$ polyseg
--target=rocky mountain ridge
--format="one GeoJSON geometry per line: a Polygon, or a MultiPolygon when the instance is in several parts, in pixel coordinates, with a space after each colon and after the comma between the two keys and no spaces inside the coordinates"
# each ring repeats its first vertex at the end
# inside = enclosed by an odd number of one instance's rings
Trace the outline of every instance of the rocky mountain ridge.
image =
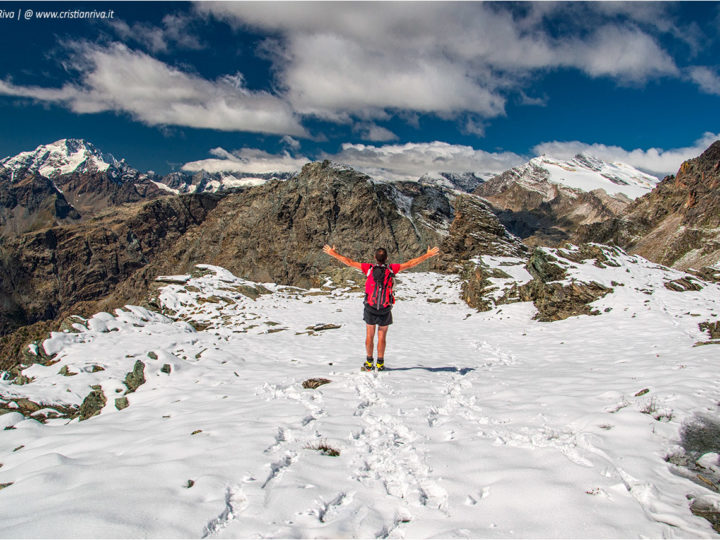
{"type": "Polygon", "coordinates": [[[668,266],[684,269],[715,265],[720,261],[720,141],[716,141],[697,158],[684,162],[676,174],[664,178],[652,192],[634,201],[623,214],[604,222],[580,227],[579,240],[615,244],[631,252],[668,266]]]}

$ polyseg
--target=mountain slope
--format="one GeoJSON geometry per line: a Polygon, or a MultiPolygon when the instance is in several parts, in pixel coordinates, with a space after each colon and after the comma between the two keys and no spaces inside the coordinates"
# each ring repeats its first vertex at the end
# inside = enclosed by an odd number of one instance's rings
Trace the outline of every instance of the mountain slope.
{"type": "MultiPolygon", "coordinates": [[[[110,294],[123,294],[118,288],[125,280],[169,247],[190,228],[201,223],[216,204],[218,197],[210,195],[196,195],[156,200],[143,204],[112,210],[103,215],[72,225],[57,226],[39,231],[0,239],[0,336],[19,327],[43,320],[53,319],[72,306],[79,310],[79,304],[100,300],[110,294]]],[[[0,357],[0,366],[12,360],[5,350],[0,357]]],[[[125,302],[134,296],[130,293],[126,293],[125,302]]]]}
{"type": "MultiPolygon", "coordinates": [[[[121,537],[537,537],[716,537],[708,522],[690,512],[717,504],[720,499],[707,482],[720,482],[717,454],[702,445],[701,429],[717,429],[716,345],[692,347],[708,338],[698,325],[719,312],[719,285],[702,283],[699,291],[675,292],[663,285],[686,275],[616,252],[606,251],[614,266],[560,259],[577,280],[598,280],[615,290],[595,305],[601,315],[547,323],[535,322],[531,303],[518,303],[475,314],[460,301],[460,284],[456,276],[425,273],[400,273],[385,374],[359,373],[363,351],[362,292],[348,288],[299,289],[247,282],[218,267],[202,266],[192,275],[163,276],[158,299],[165,316],[135,307],[77,320],[69,333],[56,333],[36,346],[46,356],[22,372],[30,383],[19,385],[0,379],[0,390],[7,413],[1,416],[0,463],[0,535],[96,537],[99,530],[121,537]],[[81,407],[87,420],[50,418],[81,407]],[[312,377],[330,381],[314,390],[301,385],[312,377]],[[44,426],[22,415],[48,419],[44,426]]],[[[488,257],[483,260],[522,281],[522,260],[488,257]]]]}
{"type": "Polygon", "coordinates": [[[650,193],[638,199],[628,207],[624,215],[581,229],[580,238],[584,241],[612,242],[628,250],[663,264],[685,269],[693,267],[712,266],[720,261],[720,141],[712,144],[701,156],[684,162],[675,176],[668,176],[650,193]]]}
{"type": "Polygon", "coordinates": [[[602,189],[609,195],[623,195],[628,198],[634,199],[651,191],[658,182],[657,178],[642,172],[629,165],[621,163],[607,163],[593,156],[585,154],[579,154],[569,160],[558,160],[544,155],[533,159],[524,165],[511,169],[489,181],[495,184],[494,191],[500,191],[502,186],[518,182],[529,188],[545,189],[545,182],[586,192],[602,189]]]}
{"type": "Polygon", "coordinates": [[[610,219],[623,213],[633,197],[649,192],[658,180],[627,165],[618,163],[609,164],[588,155],[578,155],[574,159],[566,161],[555,160],[545,156],[535,158],[526,164],[509,170],[480,185],[474,192],[489,202],[503,225],[529,245],[547,245],[556,246],[568,241],[575,241],[578,227],[610,219]]]}
{"type": "Polygon", "coordinates": [[[331,270],[339,280],[343,275],[321,250],[324,243],[335,244],[342,253],[356,260],[368,260],[376,247],[385,246],[393,260],[406,260],[417,256],[432,245],[439,244],[445,255],[444,267],[486,251],[499,254],[521,254],[524,249],[518,239],[510,236],[489,210],[479,201],[475,204],[465,204],[466,199],[478,199],[471,195],[456,197],[437,188],[412,182],[376,183],[369,177],[348,168],[339,168],[328,162],[306,164],[298,175],[286,181],[275,181],[225,196],[200,229],[182,239],[167,254],[141,273],[143,283],[149,283],[155,275],[173,272],[173,265],[185,272],[194,264],[202,261],[222,266],[247,279],[303,286],[317,284],[323,280],[321,275],[331,270]],[[471,239],[466,233],[466,228],[474,228],[477,238],[471,239]],[[457,212],[458,203],[468,210],[457,212]]]}
{"type": "Polygon", "coordinates": [[[0,235],[13,235],[89,218],[105,210],[122,204],[157,198],[169,194],[165,186],[159,187],[149,175],[141,173],[126,164],[124,160],[118,161],[111,155],[102,153],[90,143],[79,139],[63,139],[50,144],[38,146],[34,151],[23,152],[0,161],[0,235]]]}

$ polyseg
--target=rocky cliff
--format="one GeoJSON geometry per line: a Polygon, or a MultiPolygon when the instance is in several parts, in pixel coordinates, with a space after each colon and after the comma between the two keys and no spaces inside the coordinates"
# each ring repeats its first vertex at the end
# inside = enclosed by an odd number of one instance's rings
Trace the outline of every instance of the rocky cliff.
{"type": "Polygon", "coordinates": [[[96,301],[114,292],[117,287],[137,270],[146,265],[180,238],[189,228],[202,222],[217,202],[218,196],[200,195],[159,199],[145,204],[112,209],[101,215],[78,224],[57,226],[17,236],[10,236],[0,239],[0,335],[21,326],[53,318],[69,308],[83,302],[96,301]]]}
{"type": "Polygon", "coordinates": [[[169,194],[166,190],[160,188],[146,177],[138,173],[121,181],[113,177],[112,172],[94,170],[73,172],[50,179],[36,172],[0,169],[0,236],[14,235],[72,222],[91,217],[113,206],[157,198],[169,194]]]}
{"type": "Polygon", "coordinates": [[[60,223],[71,222],[80,218],[80,214],[68,202],[50,179],[35,174],[31,174],[11,183],[11,172],[5,169],[0,169],[0,236],[10,235],[45,227],[60,223]]]}
{"type": "Polygon", "coordinates": [[[716,141],[699,157],[683,163],[675,176],[668,176],[650,193],[634,201],[627,209],[624,215],[596,224],[584,226],[579,229],[579,240],[615,244],[627,250],[659,263],[681,269],[698,268],[715,264],[720,260],[720,141],[716,141]]]}

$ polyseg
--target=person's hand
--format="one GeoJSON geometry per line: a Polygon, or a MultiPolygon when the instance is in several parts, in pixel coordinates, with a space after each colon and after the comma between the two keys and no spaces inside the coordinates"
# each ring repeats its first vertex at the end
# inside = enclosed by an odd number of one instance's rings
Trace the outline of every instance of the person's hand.
{"type": "Polygon", "coordinates": [[[438,250],[440,249],[436,246],[432,248],[428,247],[428,249],[426,253],[427,258],[432,257],[438,255],[440,250],[438,250]]]}
{"type": "Polygon", "coordinates": [[[337,253],[335,249],[335,246],[330,247],[330,246],[326,244],[323,248],[323,252],[331,256],[337,255],[337,253]]]}

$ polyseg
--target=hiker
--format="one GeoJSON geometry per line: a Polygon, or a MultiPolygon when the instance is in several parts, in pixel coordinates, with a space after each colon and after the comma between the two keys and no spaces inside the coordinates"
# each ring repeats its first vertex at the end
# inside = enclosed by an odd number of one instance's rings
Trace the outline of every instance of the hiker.
{"type": "Polygon", "coordinates": [[[391,310],[394,303],[394,298],[392,289],[394,276],[399,272],[413,267],[434,256],[440,252],[438,247],[429,248],[425,254],[401,264],[387,264],[387,250],[383,248],[378,248],[375,253],[375,264],[367,263],[360,263],[338,253],[333,246],[325,245],[323,251],[348,266],[359,269],[367,276],[365,287],[365,294],[363,319],[366,323],[366,360],[362,367],[363,371],[371,371],[374,367],[374,360],[373,355],[375,330],[378,326],[377,362],[376,366],[378,371],[384,370],[384,356],[386,345],[386,337],[389,325],[393,323],[391,310]]]}

